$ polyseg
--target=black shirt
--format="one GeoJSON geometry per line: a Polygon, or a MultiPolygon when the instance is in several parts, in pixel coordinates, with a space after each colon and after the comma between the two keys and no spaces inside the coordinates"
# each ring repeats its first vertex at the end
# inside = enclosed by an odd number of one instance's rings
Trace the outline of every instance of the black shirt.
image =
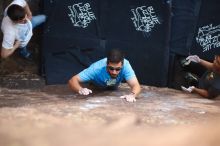
{"type": "Polygon", "coordinates": [[[209,94],[209,98],[214,98],[219,95],[220,95],[220,74],[216,73],[212,71],[209,71],[205,72],[199,81],[199,88],[201,88],[207,90],[209,94]]]}

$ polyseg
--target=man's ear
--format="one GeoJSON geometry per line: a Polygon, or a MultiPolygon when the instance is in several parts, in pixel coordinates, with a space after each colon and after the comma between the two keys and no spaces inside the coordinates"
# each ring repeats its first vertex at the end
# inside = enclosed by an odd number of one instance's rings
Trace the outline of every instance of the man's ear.
{"type": "Polygon", "coordinates": [[[216,60],[219,66],[220,64],[220,55],[217,55],[217,59],[216,60]]]}
{"type": "Polygon", "coordinates": [[[124,59],[121,61],[122,65],[122,67],[124,63],[124,59]]]}

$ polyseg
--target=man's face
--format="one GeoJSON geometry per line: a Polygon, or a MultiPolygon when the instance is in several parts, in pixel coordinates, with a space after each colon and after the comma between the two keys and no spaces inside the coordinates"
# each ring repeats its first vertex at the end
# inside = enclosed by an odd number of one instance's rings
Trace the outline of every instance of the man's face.
{"type": "Polygon", "coordinates": [[[214,70],[219,73],[220,73],[220,56],[218,55],[219,56],[215,56],[215,58],[213,62],[214,70]]]}
{"type": "Polygon", "coordinates": [[[121,62],[117,63],[113,63],[109,62],[107,65],[107,70],[111,77],[112,78],[117,78],[117,77],[121,70],[123,63],[121,62]]]}

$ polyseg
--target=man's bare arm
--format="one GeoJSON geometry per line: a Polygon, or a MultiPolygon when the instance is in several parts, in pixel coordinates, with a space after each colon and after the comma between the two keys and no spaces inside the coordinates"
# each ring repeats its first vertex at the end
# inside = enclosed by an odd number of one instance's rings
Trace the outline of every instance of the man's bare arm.
{"type": "Polygon", "coordinates": [[[195,87],[192,91],[192,93],[196,93],[202,96],[202,97],[209,98],[209,94],[208,91],[204,89],[200,89],[195,87]]]}
{"type": "Polygon", "coordinates": [[[209,62],[205,60],[201,59],[202,60],[198,63],[203,66],[207,69],[209,70],[213,70],[213,63],[209,62]]]}
{"type": "Polygon", "coordinates": [[[2,58],[6,58],[13,54],[14,51],[19,47],[20,43],[19,41],[15,41],[15,43],[13,47],[13,48],[8,49],[7,47],[7,49],[3,47],[1,49],[1,56],[2,58]]]}
{"type": "Polygon", "coordinates": [[[24,8],[28,18],[30,21],[32,18],[32,13],[28,4],[28,2],[24,8]]]}
{"type": "Polygon", "coordinates": [[[78,93],[79,91],[82,87],[80,84],[80,80],[79,75],[76,75],[74,76],[70,79],[68,83],[70,88],[74,91],[78,93]]]}
{"type": "Polygon", "coordinates": [[[127,82],[131,89],[131,91],[135,96],[135,97],[140,93],[141,89],[140,85],[136,77],[133,77],[133,78],[127,81],[127,82]]]}

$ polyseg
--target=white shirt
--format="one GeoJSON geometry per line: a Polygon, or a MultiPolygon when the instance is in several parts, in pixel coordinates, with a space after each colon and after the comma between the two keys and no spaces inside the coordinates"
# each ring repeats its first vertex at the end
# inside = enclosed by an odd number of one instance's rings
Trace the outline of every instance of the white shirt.
{"type": "MultiPolygon", "coordinates": [[[[32,29],[32,25],[30,21],[31,20],[26,20],[28,21],[24,24],[22,24],[14,23],[7,15],[6,17],[6,13],[8,8],[8,6],[5,11],[5,15],[2,21],[2,23],[1,27],[3,34],[3,38],[2,47],[6,48],[4,49],[9,49],[13,48],[14,43],[17,39],[21,43],[19,47],[24,47],[27,45],[31,38],[33,34],[32,29]]],[[[23,7],[27,4],[25,0],[14,0],[9,6],[13,4],[15,4],[19,5],[23,7]]]]}

